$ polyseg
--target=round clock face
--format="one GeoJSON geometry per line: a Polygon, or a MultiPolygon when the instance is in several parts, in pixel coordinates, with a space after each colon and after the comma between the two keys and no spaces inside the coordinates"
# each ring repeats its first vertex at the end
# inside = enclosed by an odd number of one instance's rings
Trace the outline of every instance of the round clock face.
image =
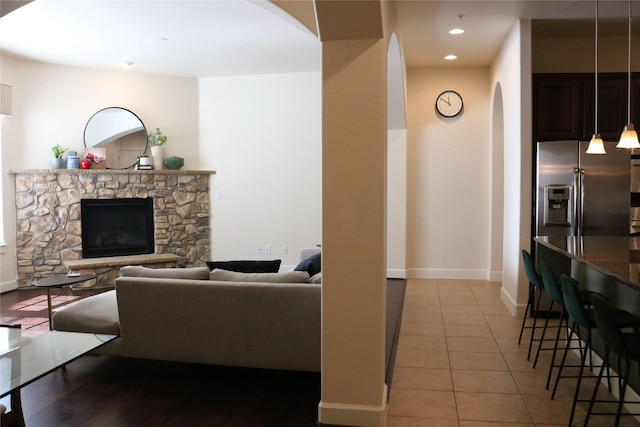
{"type": "Polygon", "coordinates": [[[438,113],[445,117],[452,117],[456,116],[462,112],[463,106],[463,101],[461,96],[456,92],[452,90],[448,90],[443,92],[437,97],[436,102],[436,109],[438,113]]]}

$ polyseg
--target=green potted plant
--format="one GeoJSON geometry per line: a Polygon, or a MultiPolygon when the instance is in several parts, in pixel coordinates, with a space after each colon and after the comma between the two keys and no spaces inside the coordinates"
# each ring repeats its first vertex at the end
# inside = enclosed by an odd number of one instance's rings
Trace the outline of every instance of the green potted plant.
{"type": "Polygon", "coordinates": [[[148,135],[148,142],[151,147],[151,152],[153,159],[153,165],[154,169],[163,169],[164,161],[164,150],[162,146],[166,143],[167,137],[161,132],[160,128],[156,127],[155,131],[150,132],[148,135]]]}
{"type": "Polygon", "coordinates": [[[155,131],[149,133],[148,137],[148,141],[151,146],[160,146],[167,142],[167,138],[166,136],[162,134],[161,130],[157,127],[155,131]]]}
{"type": "Polygon", "coordinates": [[[53,158],[51,158],[51,168],[54,169],[62,169],[64,166],[64,161],[62,156],[67,150],[66,148],[62,148],[59,144],[57,144],[52,147],[53,158]]]}

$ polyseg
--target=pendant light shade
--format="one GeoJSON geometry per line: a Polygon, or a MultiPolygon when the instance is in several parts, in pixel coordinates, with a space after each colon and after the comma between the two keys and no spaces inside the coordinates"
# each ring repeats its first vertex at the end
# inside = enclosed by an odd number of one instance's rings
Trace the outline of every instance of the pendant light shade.
{"type": "Polygon", "coordinates": [[[606,154],[604,143],[598,131],[598,19],[599,15],[598,12],[598,0],[596,0],[595,34],[595,84],[595,95],[594,99],[595,111],[595,118],[594,123],[595,132],[589,143],[586,153],[589,154],[597,154],[599,155],[606,154]]]}
{"type": "Polygon", "coordinates": [[[619,143],[617,144],[617,148],[630,148],[628,149],[636,148],[640,148],[640,144],[637,133],[632,123],[628,123],[624,128],[619,143]]]}
{"type": "Polygon", "coordinates": [[[624,128],[619,142],[616,147],[619,148],[640,148],[640,144],[637,133],[635,130],[634,126],[631,122],[631,31],[632,13],[631,0],[629,0],[628,37],[628,115],[628,123],[624,128]]]}
{"type": "Polygon", "coordinates": [[[606,154],[604,143],[600,135],[601,134],[594,134],[592,138],[589,143],[588,147],[586,151],[587,154],[606,154]]]}

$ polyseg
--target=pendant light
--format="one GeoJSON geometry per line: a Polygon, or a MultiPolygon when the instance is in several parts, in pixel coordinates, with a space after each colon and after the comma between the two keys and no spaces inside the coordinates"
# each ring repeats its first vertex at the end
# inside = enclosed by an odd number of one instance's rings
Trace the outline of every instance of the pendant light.
{"type": "Polygon", "coordinates": [[[631,0],[629,0],[628,38],[628,123],[624,128],[619,141],[616,147],[619,148],[640,148],[640,144],[637,133],[631,121],[631,31],[632,13],[631,0]]]}
{"type": "Polygon", "coordinates": [[[586,153],[589,154],[606,154],[604,143],[598,131],[598,0],[596,0],[596,8],[595,31],[595,94],[594,98],[595,110],[595,121],[594,130],[595,132],[590,141],[586,153]]]}

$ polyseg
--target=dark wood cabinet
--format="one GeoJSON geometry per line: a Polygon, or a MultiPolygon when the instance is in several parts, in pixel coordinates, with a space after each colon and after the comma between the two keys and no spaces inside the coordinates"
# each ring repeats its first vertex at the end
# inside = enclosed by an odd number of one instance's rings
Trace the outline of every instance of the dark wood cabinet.
{"type": "Polygon", "coordinates": [[[582,93],[581,82],[571,75],[548,75],[534,75],[533,82],[534,89],[533,94],[534,107],[533,112],[534,134],[537,140],[552,140],[579,139],[582,131],[581,127],[582,115],[582,93]]]}
{"type": "MultiPolygon", "coordinates": [[[[635,126],[637,132],[640,128],[640,74],[636,78],[635,74],[632,80],[631,93],[632,93],[631,100],[631,116],[632,122],[635,126]]],[[[625,119],[625,124],[627,123],[625,119]]],[[[625,114],[625,118],[627,117],[625,114]]]]}
{"type": "MultiPolygon", "coordinates": [[[[595,130],[595,110],[594,106],[595,92],[594,87],[595,83],[593,73],[584,74],[534,74],[533,79],[533,121],[534,141],[549,140],[590,140],[595,130]]],[[[627,98],[628,82],[626,73],[601,73],[598,77],[598,130],[604,140],[613,141],[618,140],[623,127],[627,122],[627,98]]],[[[640,105],[640,77],[635,75],[632,80],[632,109],[634,124],[638,122],[640,105]]]]}
{"type": "MultiPolygon", "coordinates": [[[[624,126],[627,122],[627,80],[626,76],[599,76],[598,107],[598,130],[603,139],[607,141],[617,141],[624,126]]],[[[583,115],[584,131],[580,139],[590,140],[595,131],[595,114],[594,97],[595,99],[594,81],[584,83],[584,108],[583,115]]]]}

